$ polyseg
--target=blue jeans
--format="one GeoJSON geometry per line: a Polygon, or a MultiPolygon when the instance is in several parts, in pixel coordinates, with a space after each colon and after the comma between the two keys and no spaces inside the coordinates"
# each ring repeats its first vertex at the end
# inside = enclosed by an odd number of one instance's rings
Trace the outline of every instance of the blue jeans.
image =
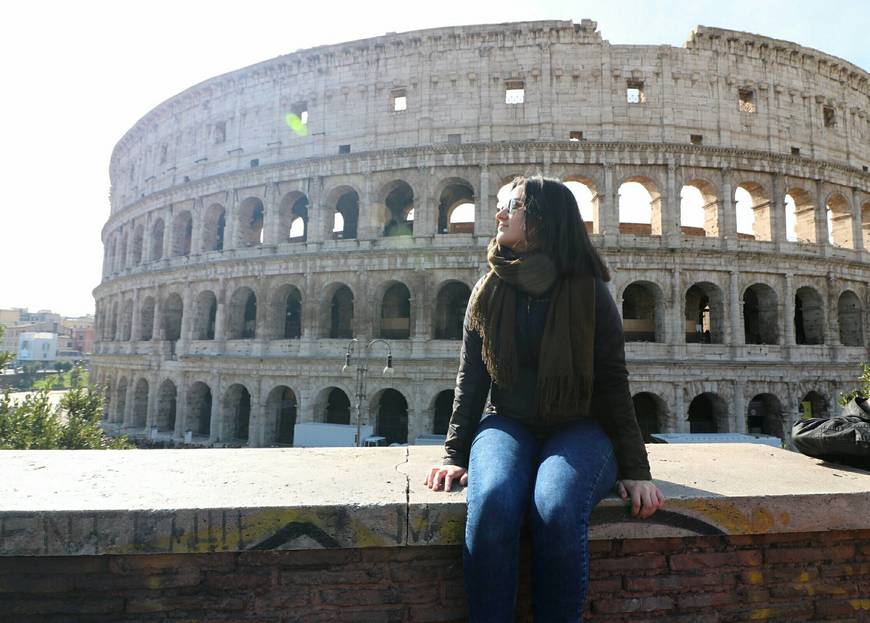
{"type": "Polygon", "coordinates": [[[593,507],[614,488],[618,470],[611,441],[598,423],[591,419],[563,425],[541,440],[525,425],[503,416],[489,415],[482,420],[472,442],[468,472],[467,515],[463,561],[470,622],[513,622],[516,601],[520,530],[527,511],[532,540],[532,597],[535,620],[548,623],[576,622],[581,619],[588,586],[588,521],[593,507]]]}

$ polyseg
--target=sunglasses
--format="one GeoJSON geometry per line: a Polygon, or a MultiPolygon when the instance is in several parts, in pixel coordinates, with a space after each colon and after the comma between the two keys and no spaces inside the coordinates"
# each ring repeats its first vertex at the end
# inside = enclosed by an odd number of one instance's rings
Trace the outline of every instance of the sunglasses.
{"type": "Polygon", "coordinates": [[[515,198],[511,198],[506,204],[497,204],[497,213],[503,210],[507,208],[509,215],[512,215],[519,210],[525,207],[521,200],[515,198]]]}

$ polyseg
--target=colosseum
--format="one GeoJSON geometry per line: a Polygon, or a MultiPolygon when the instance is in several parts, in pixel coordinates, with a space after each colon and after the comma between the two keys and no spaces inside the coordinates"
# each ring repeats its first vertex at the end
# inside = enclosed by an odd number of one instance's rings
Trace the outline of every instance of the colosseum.
{"type": "Polygon", "coordinates": [[[98,340],[92,374],[107,390],[106,429],[204,445],[294,445],[294,423],[355,424],[357,399],[362,421],[390,443],[423,443],[444,434],[450,416],[464,311],[472,285],[483,274],[498,193],[515,175],[535,173],[561,178],[575,191],[592,237],[613,270],[611,291],[623,314],[632,391],[643,432],[761,432],[788,440],[789,425],[802,414],[832,414],[840,394],[854,387],[867,351],[870,261],[870,74],[843,60],[794,43],[736,31],[698,26],[682,47],[615,45],[603,39],[593,20],[528,22],[430,29],[306,49],[206,80],[158,105],[125,134],[111,154],[111,212],[102,232],[105,254],[101,284],[94,290],[98,340]],[[365,391],[357,386],[354,369],[369,355],[365,391]],[[379,337],[391,347],[394,375],[382,377],[386,346],[379,337]],[[341,371],[351,337],[358,339],[349,371],[341,371]]]}

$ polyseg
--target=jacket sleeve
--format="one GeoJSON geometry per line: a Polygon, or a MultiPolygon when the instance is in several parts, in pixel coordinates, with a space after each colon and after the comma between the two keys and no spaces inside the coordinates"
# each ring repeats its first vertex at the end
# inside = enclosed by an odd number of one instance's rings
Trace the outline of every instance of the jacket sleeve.
{"type": "MultiPolygon", "coordinates": [[[[481,356],[482,339],[479,333],[468,328],[469,311],[467,307],[464,324],[462,345],[454,395],[453,408],[444,448],[443,464],[467,467],[471,441],[481,417],[490,388],[491,380],[481,356]]],[[[474,291],[481,285],[479,281],[474,291]]],[[[474,294],[469,299],[469,307],[474,294]]]]}
{"type": "Polygon", "coordinates": [[[592,412],[599,420],[613,443],[619,470],[619,478],[635,480],[651,480],[651,475],[645,445],[637,420],[628,382],[628,373],[625,361],[623,327],[620,313],[604,282],[597,279],[593,394],[591,406],[592,412]]]}

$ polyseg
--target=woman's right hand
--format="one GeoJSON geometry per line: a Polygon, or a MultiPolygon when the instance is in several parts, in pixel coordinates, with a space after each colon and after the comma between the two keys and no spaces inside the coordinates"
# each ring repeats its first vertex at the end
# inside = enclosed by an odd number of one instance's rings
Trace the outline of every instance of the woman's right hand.
{"type": "Polygon", "coordinates": [[[451,491],[452,483],[458,480],[461,485],[467,485],[468,479],[467,469],[461,467],[452,465],[438,465],[432,467],[429,472],[425,481],[426,486],[435,491],[439,490],[443,484],[445,491],[451,491]]]}

